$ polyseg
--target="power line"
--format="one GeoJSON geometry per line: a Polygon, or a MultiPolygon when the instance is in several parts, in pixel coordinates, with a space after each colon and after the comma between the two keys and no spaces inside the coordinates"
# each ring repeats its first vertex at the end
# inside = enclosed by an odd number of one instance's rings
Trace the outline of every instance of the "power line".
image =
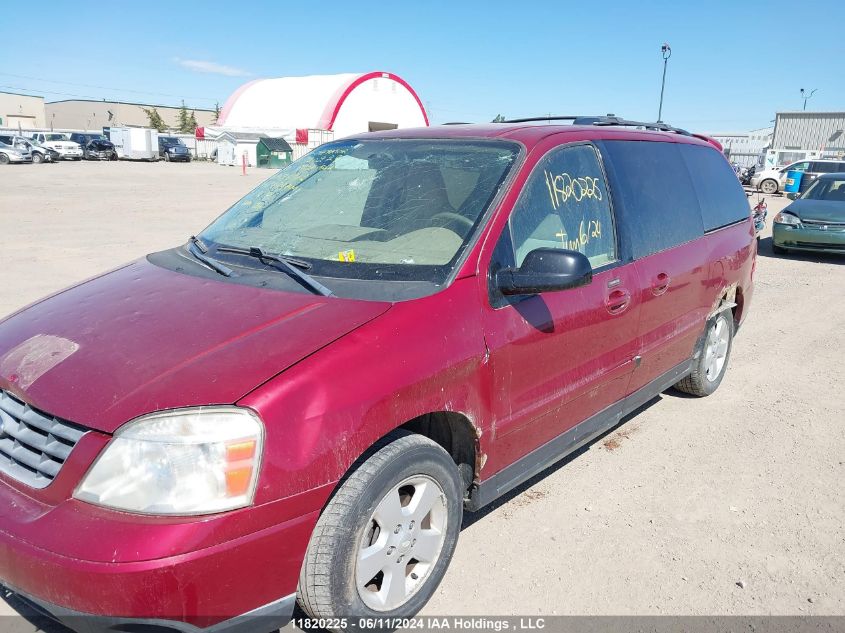
{"type": "MultiPolygon", "coordinates": [[[[97,102],[124,102],[114,99],[105,99],[101,97],[94,97],[96,96],[45,90],[35,90],[24,87],[8,85],[2,84],[0,89],[12,90],[12,91],[28,93],[40,93],[38,94],[31,94],[27,96],[40,96],[45,95],[71,97],[97,102]]],[[[162,107],[177,108],[182,105],[170,105],[158,103],[142,103],[134,105],[147,105],[155,107],[162,107]]],[[[186,102],[186,108],[207,111],[211,111],[211,108],[194,107],[186,102]]]]}
{"type": "MultiPolygon", "coordinates": [[[[146,95],[151,95],[162,96],[181,99],[185,99],[215,102],[220,100],[204,97],[197,97],[147,91],[143,91],[121,88],[114,88],[103,86],[88,84],[48,79],[2,72],[0,72],[0,75],[17,78],[49,83],[59,84],[106,90],[116,92],[122,92],[146,95]]],[[[53,94],[61,94],[73,96],[80,96],[67,93],[43,90],[41,91],[53,94]]]]}

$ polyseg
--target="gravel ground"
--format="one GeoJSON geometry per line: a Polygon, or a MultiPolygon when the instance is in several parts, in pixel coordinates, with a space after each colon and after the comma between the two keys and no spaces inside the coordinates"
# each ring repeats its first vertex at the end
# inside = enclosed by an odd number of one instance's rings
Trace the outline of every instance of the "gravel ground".
{"type": "MultiPolygon", "coordinates": [[[[845,379],[841,357],[845,328],[845,258],[814,256],[773,256],[768,229],[760,244],[755,293],[747,321],[736,340],[727,376],[715,396],[698,400],[669,391],[575,457],[537,477],[480,514],[468,514],[451,570],[424,613],[429,615],[474,614],[506,615],[553,614],[812,614],[845,615],[845,379]]],[[[238,169],[206,164],[75,163],[55,165],[13,166],[0,169],[0,314],[8,313],[50,292],[150,252],[181,243],[273,171],[251,170],[245,178],[238,169]]],[[[771,198],[768,221],[789,201],[771,198]]],[[[0,600],[0,615],[10,611],[0,600]]]]}

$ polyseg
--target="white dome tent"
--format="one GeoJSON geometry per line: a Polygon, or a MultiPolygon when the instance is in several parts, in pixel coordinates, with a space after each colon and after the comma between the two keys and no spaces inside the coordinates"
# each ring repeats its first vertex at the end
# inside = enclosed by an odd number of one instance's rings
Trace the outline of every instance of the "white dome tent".
{"type": "Polygon", "coordinates": [[[281,136],[292,137],[299,130],[324,130],[332,132],[335,138],[376,130],[428,126],[428,117],[419,97],[408,83],[394,73],[377,72],[260,79],[244,84],[229,97],[221,111],[218,121],[220,127],[231,130],[276,130],[281,136]]]}

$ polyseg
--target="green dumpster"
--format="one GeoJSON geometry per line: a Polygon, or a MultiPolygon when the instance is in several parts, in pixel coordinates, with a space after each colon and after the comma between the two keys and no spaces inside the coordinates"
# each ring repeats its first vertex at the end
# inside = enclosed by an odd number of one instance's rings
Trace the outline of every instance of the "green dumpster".
{"type": "Polygon", "coordinates": [[[260,168],[282,168],[291,163],[293,150],[289,144],[283,139],[279,138],[261,137],[258,142],[256,151],[257,159],[257,166],[260,168]]]}

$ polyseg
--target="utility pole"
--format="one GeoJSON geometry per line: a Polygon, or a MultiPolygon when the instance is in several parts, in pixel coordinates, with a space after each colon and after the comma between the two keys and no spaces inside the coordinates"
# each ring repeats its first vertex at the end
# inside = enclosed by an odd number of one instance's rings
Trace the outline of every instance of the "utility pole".
{"type": "Polygon", "coordinates": [[[812,89],[807,95],[802,87],[800,93],[803,100],[803,110],[806,111],[807,102],[813,95],[818,89],[812,89]]]}
{"type": "Polygon", "coordinates": [[[661,52],[664,62],[662,81],[661,88],[659,110],[657,121],[662,122],[662,110],[666,75],[668,60],[671,56],[671,48],[668,43],[664,42],[661,48],[661,52]]]}

